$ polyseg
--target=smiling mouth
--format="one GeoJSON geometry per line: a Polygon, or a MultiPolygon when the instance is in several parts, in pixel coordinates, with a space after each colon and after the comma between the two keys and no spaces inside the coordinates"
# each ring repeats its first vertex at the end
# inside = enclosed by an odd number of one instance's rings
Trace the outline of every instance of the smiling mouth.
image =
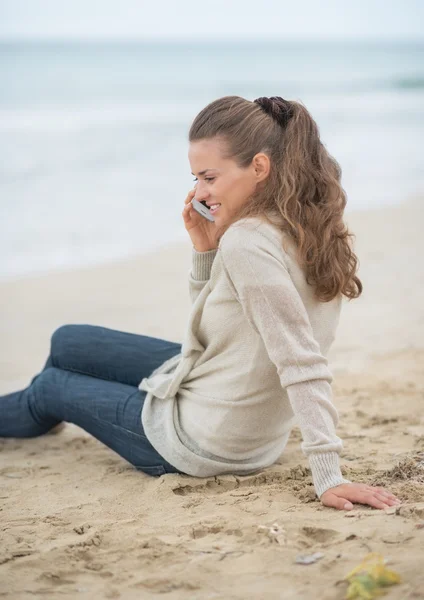
{"type": "Polygon", "coordinates": [[[221,206],[221,203],[213,203],[209,204],[205,201],[201,201],[201,205],[202,203],[205,207],[209,209],[213,206],[218,207],[216,206],[221,206]]]}

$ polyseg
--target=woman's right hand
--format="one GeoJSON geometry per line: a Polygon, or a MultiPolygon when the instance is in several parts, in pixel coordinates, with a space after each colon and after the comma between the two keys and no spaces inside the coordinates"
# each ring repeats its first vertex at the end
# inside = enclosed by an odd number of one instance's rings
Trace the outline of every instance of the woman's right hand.
{"type": "Polygon", "coordinates": [[[209,221],[198,213],[192,206],[191,202],[195,195],[196,190],[192,189],[188,194],[185,201],[185,205],[182,214],[185,227],[189,234],[196,251],[201,252],[215,249],[219,246],[216,241],[216,226],[214,222],[209,221]]]}

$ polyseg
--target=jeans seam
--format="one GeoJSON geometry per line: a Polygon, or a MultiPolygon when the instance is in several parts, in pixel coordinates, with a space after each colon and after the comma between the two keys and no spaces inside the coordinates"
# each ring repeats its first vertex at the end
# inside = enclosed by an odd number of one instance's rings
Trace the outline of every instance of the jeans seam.
{"type": "MultiPolygon", "coordinates": [[[[122,408],[122,403],[117,403],[115,410],[115,419],[118,423],[120,417],[119,413],[122,408]]],[[[126,398],[124,403],[125,405],[126,406],[129,401],[134,395],[138,395],[140,390],[136,389],[135,391],[128,396],[126,398]]],[[[124,430],[129,431],[125,427],[123,427],[124,430]]],[[[139,416],[141,423],[141,414],[139,416]]],[[[140,414],[142,410],[142,405],[140,411],[140,414]]],[[[143,436],[146,437],[147,440],[147,436],[143,436]]],[[[124,409],[125,412],[125,407],[124,409]]],[[[143,435],[145,434],[140,434],[143,435]]]]}
{"type": "MultiPolygon", "coordinates": [[[[148,437],[141,433],[136,433],[129,429],[128,429],[121,425],[117,425],[93,415],[91,412],[86,412],[82,406],[82,412],[87,416],[102,423],[109,425],[113,427],[121,429],[125,432],[129,433],[148,441],[148,437]]],[[[82,374],[92,376],[92,374],[85,372],[78,371],[74,369],[68,369],[65,367],[59,367],[65,370],[71,372],[78,374],[82,374]]],[[[126,399],[126,401],[134,395],[135,395],[140,391],[137,389],[129,395],[126,399]]],[[[38,425],[39,425],[38,421],[35,419],[38,425]]],[[[34,392],[34,396],[36,396],[35,391],[34,392]]],[[[59,368],[58,366],[53,368],[59,368]]],[[[112,379],[108,381],[113,381],[112,379]]],[[[127,385],[126,383],[122,385],[127,385]]],[[[33,414],[31,410],[31,415],[33,414]]]]}
{"type": "MultiPolygon", "coordinates": [[[[34,404],[32,405],[29,399],[27,405],[32,418],[38,427],[44,428],[45,424],[41,422],[38,416],[36,408],[38,404],[38,399],[39,397],[37,391],[37,385],[34,385],[32,391],[34,395],[34,404]]],[[[41,376],[37,383],[41,388],[44,384],[43,379],[41,376]]],[[[54,420],[57,421],[57,419],[54,420]]]]}
{"type": "MultiPolygon", "coordinates": [[[[34,405],[31,404],[30,399],[29,397],[27,403],[27,404],[29,412],[31,416],[31,417],[38,427],[43,427],[43,426],[39,421],[39,420],[34,411],[34,409],[37,404],[37,398],[36,389],[35,391],[36,386],[34,386],[33,391],[32,389],[34,396],[34,405]]],[[[40,386],[40,381],[39,384],[40,386]]]]}
{"type": "MultiPolygon", "coordinates": [[[[103,419],[97,416],[94,416],[92,412],[87,412],[84,407],[78,409],[87,416],[93,420],[111,427],[119,429],[125,432],[149,441],[147,437],[141,433],[136,433],[129,429],[121,425],[118,425],[109,421],[103,419]]],[[[133,395],[132,393],[129,397],[133,395]]]]}
{"type": "MultiPolygon", "coordinates": [[[[64,365],[59,366],[61,367],[56,367],[73,373],[86,375],[105,380],[106,381],[115,381],[119,383],[123,383],[121,382],[120,382],[116,379],[112,379],[109,377],[105,377],[102,375],[98,374],[94,372],[90,372],[80,369],[76,369],[72,367],[64,365]]],[[[130,385],[128,384],[123,384],[126,385],[130,385]]]]}
{"type": "MultiPolygon", "coordinates": [[[[95,420],[101,423],[103,423],[110,427],[110,426],[114,429],[118,429],[135,436],[137,438],[141,438],[146,440],[150,443],[147,437],[142,434],[138,434],[133,432],[134,431],[129,430],[122,426],[113,424],[98,417],[91,417],[95,420]]],[[[126,460],[136,468],[155,467],[162,466],[166,473],[166,470],[163,464],[147,465],[141,465],[133,463],[127,459],[126,460]]],[[[109,448],[113,450],[110,446],[109,448]]]]}

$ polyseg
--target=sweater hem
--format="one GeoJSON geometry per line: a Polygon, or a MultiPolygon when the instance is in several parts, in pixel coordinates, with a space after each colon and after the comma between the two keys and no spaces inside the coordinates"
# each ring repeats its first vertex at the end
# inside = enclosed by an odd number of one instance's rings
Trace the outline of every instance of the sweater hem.
{"type": "Polygon", "coordinates": [[[217,249],[215,249],[203,252],[198,252],[193,246],[192,253],[192,279],[200,281],[206,281],[210,278],[210,274],[211,270],[215,257],[217,253],[217,249]]]}
{"type": "Polygon", "coordinates": [[[168,398],[164,401],[155,397],[152,392],[148,392],[146,396],[141,414],[141,418],[144,434],[155,449],[167,462],[185,474],[197,477],[207,477],[227,474],[240,475],[249,475],[259,472],[275,463],[283,451],[287,441],[286,439],[282,448],[278,448],[274,456],[268,456],[269,460],[265,461],[255,458],[242,462],[223,459],[222,461],[193,451],[184,444],[178,435],[174,420],[174,412],[177,400],[176,398],[168,398]],[[156,400],[159,404],[155,409],[153,405],[156,400]]]}
{"type": "Polygon", "coordinates": [[[344,483],[352,483],[343,477],[341,471],[339,463],[339,454],[336,452],[326,452],[324,453],[313,453],[308,455],[309,464],[311,468],[314,485],[317,496],[320,498],[324,492],[333,487],[335,487],[344,483]]]}

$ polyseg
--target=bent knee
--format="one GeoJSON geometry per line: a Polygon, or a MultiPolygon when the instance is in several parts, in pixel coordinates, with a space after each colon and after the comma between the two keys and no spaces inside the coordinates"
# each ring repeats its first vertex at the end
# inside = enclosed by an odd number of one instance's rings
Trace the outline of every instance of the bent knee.
{"type": "Polygon", "coordinates": [[[84,324],[65,324],[58,327],[53,333],[50,339],[56,343],[59,343],[64,340],[66,341],[70,339],[80,338],[83,334],[85,336],[94,329],[98,328],[97,326],[84,324]]]}
{"type": "Polygon", "coordinates": [[[86,337],[87,331],[91,326],[87,325],[73,324],[66,324],[58,327],[51,336],[51,356],[55,365],[60,361],[60,357],[64,355],[68,349],[81,341],[83,337],[86,337]]]}
{"type": "Polygon", "coordinates": [[[56,347],[66,340],[73,336],[75,332],[75,327],[79,327],[78,325],[68,324],[64,324],[66,325],[59,326],[53,333],[51,337],[51,344],[53,349],[54,345],[56,347]]]}

